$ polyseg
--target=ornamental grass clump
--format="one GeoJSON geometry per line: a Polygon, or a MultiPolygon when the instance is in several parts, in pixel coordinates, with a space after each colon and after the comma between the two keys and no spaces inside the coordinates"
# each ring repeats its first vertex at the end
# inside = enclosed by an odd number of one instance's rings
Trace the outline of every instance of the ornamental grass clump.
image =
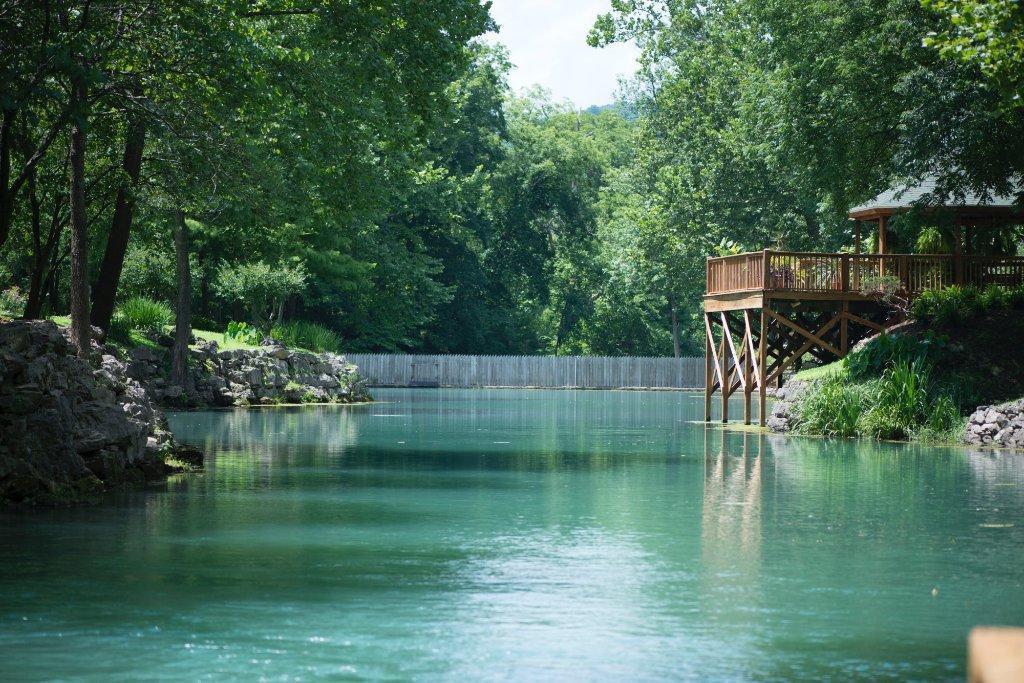
{"type": "Polygon", "coordinates": [[[320,324],[313,322],[298,320],[276,325],[272,328],[271,336],[285,345],[291,347],[303,348],[317,352],[337,352],[341,349],[342,339],[336,332],[320,324]]]}
{"type": "Polygon", "coordinates": [[[861,415],[859,430],[862,434],[883,439],[902,439],[911,437],[926,419],[929,405],[928,389],[931,374],[930,367],[920,361],[901,360],[885,371],[880,379],[868,385],[873,404],[861,415]]]}
{"type": "Polygon", "coordinates": [[[173,311],[168,304],[145,297],[137,296],[129,299],[119,306],[114,317],[121,319],[112,324],[120,329],[138,330],[145,333],[160,333],[167,326],[173,323],[174,319],[173,311]]]}
{"type": "Polygon", "coordinates": [[[916,433],[916,437],[927,442],[947,442],[958,441],[962,435],[965,427],[967,418],[963,416],[957,403],[949,394],[942,394],[932,401],[925,422],[916,433]]]}
{"type": "Polygon", "coordinates": [[[798,420],[797,430],[801,433],[840,437],[858,436],[859,424],[864,411],[865,399],[863,387],[850,381],[846,376],[841,374],[829,378],[821,382],[816,391],[809,392],[801,403],[797,412],[798,420]]]}

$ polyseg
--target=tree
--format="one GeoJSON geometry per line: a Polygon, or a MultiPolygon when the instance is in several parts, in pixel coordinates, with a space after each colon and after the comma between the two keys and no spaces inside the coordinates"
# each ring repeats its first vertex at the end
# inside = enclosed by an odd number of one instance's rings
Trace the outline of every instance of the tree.
{"type": "Polygon", "coordinates": [[[175,331],[172,352],[172,361],[171,378],[172,382],[182,387],[187,395],[193,393],[194,385],[188,366],[189,346],[192,334],[191,315],[191,274],[189,260],[189,230],[184,211],[179,209],[175,211],[174,224],[174,242],[176,258],[176,270],[178,286],[175,309],[175,331]]]}
{"type": "Polygon", "coordinates": [[[70,165],[71,278],[70,289],[71,335],[79,356],[86,357],[91,349],[87,271],[88,255],[85,185],[85,169],[87,110],[85,72],[74,77],[71,88],[71,108],[74,118],[71,134],[70,165]]]}
{"type": "Polygon", "coordinates": [[[1024,6],[1017,0],[922,0],[923,5],[940,15],[944,21],[942,26],[925,37],[924,44],[938,49],[943,56],[978,66],[983,74],[995,80],[1009,96],[1013,107],[1023,107],[1021,89],[1024,85],[1024,6]]]}
{"type": "Polygon", "coordinates": [[[222,266],[218,272],[215,287],[219,295],[228,303],[243,302],[249,311],[250,321],[265,331],[269,330],[275,319],[275,312],[279,310],[287,297],[299,293],[305,285],[307,276],[302,264],[290,265],[283,263],[273,266],[262,261],[222,266]]]}

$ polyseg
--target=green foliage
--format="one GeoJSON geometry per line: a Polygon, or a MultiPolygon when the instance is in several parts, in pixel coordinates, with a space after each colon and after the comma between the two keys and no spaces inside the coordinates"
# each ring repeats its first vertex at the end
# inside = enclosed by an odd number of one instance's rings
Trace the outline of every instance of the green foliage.
{"type": "Polygon", "coordinates": [[[168,304],[145,297],[137,296],[129,299],[121,304],[115,311],[115,316],[119,319],[118,326],[123,329],[137,330],[149,333],[161,333],[165,327],[173,323],[174,319],[174,313],[168,304]]]}
{"type": "Polygon", "coordinates": [[[133,328],[131,323],[127,317],[117,312],[111,318],[110,326],[107,331],[107,339],[118,344],[126,346],[132,344],[132,336],[133,328]]]}
{"type": "Polygon", "coordinates": [[[964,405],[974,405],[966,387],[960,386],[951,371],[948,344],[943,338],[925,332],[921,337],[881,335],[865,346],[849,355],[823,378],[815,381],[796,406],[797,428],[800,433],[833,436],[858,436],[882,439],[898,439],[915,438],[932,441],[957,441],[963,429],[962,409],[964,405]],[[940,378],[935,371],[939,366],[946,372],[940,378]],[[962,393],[966,403],[956,399],[962,393]]]}
{"type": "Polygon", "coordinates": [[[946,237],[937,227],[929,226],[922,230],[918,235],[915,249],[917,253],[926,254],[933,254],[950,253],[952,250],[946,237]]]}
{"type": "Polygon", "coordinates": [[[914,301],[912,312],[914,318],[924,323],[940,325],[963,325],[977,316],[1007,309],[1024,309],[1024,288],[1006,288],[991,285],[982,290],[972,286],[953,286],[939,290],[926,290],[914,301]]]}
{"type": "Polygon", "coordinates": [[[876,438],[887,439],[901,439],[910,437],[924,421],[927,413],[931,372],[930,366],[918,360],[911,362],[900,360],[885,370],[880,379],[868,385],[872,395],[871,404],[862,415],[859,426],[860,432],[876,438]]]}
{"type": "Polygon", "coordinates": [[[342,339],[335,331],[317,323],[299,320],[275,325],[271,330],[271,337],[289,347],[306,349],[318,352],[337,352],[341,350],[342,339]]]}
{"type": "Polygon", "coordinates": [[[227,325],[224,333],[224,337],[244,344],[256,346],[262,342],[263,336],[263,332],[258,328],[244,322],[231,321],[227,325]]]}
{"type": "Polygon", "coordinates": [[[942,394],[933,400],[925,421],[918,432],[918,437],[926,441],[937,441],[954,442],[959,440],[963,433],[966,420],[955,400],[948,395],[942,394]]]}
{"type": "MultiPolygon", "coordinates": [[[[62,312],[67,305],[67,147],[70,121],[81,115],[87,124],[91,273],[97,272],[119,190],[128,189],[135,210],[119,296],[173,301],[177,289],[170,231],[176,211],[187,214],[195,321],[214,330],[237,318],[265,331],[285,316],[327,326],[353,349],[502,353],[690,354],[703,349],[701,300],[706,255],[775,246],[812,251],[845,249],[852,242],[846,209],[900,179],[940,170],[940,191],[1012,192],[1012,180],[1024,175],[1024,124],[1020,115],[1019,2],[1005,0],[715,0],[706,2],[616,1],[594,27],[592,43],[634,40],[641,50],[640,71],[616,105],[578,112],[539,91],[513,97],[508,86],[509,59],[501,48],[471,42],[494,26],[480,0],[313,3],[311,13],[292,13],[294,3],[183,0],[142,4],[126,15],[118,3],[70,3],[61,11],[77,21],[56,21],[48,3],[14,2],[1,25],[8,114],[14,134],[3,138],[13,181],[10,221],[0,222],[0,281],[43,294],[45,313],[62,312]],[[121,164],[136,124],[146,132],[140,183],[127,187],[121,164]],[[66,100],[72,78],[84,72],[90,88],[88,111],[70,112],[66,100]]],[[[922,227],[894,218],[890,240],[900,248],[948,252],[950,226],[922,227]]],[[[976,230],[971,246],[984,253],[1017,253],[1019,231],[976,230]]],[[[942,319],[964,319],[963,301],[937,304],[942,319]]],[[[336,343],[323,332],[316,346],[336,343]]]]}
{"type": "Polygon", "coordinates": [[[157,246],[136,243],[130,246],[127,252],[118,290],[119,297],[126,299],[137,297],[146,297],[152,299],[170,301],[176,296],[176,286],[175,269],[173,253],[164,245],[157,246]]]}
{"type": "MultiPolygon", "coordinates": [[[[924,6],[934,11],[945,19],[942,26],[925,37],[924,44],[938,49],[943,56],[979,66],[983,73],[994,79],[1012,93],[1014,88],[1024,84],[1024,40],[1020,37],[1024,23],[1024,7],[1019,0],[921,0],[924,6]]],[[[1014,95],[1019,99],[1019,89],[1014,95]]]]}
{"type": "Polygon", "coordinates": [[[20,316],[25,308],[26,298],[21,292],[18,287],[15,286],[0,290],[0,315],[4,315],[10,317],[20,316]]]}
{"type": "Polygon", "coordinates": [[[276,308],[282,305],[284,299],[301,291],[306,282],[306,270],[301,264],[293,265],[280,264],[274,267],[262,260],[231,265],[225,264],[219,268],[214,286],[219,296],[230,305],[244,304],[250,315],[249,322],[264,329],[268,328],[276,308]]]}
{"type": "Polygon", "coordinates": [[[939,359],[946,344],[945,340],[933,334],[926,334],[919,337],[914,336],[881,334],[859,349],[845,357],[842,362],[846,372],[854,381],[863,381],[879,377],[889,369],[899,364],[922,367],[939,359]]]}
{"type": "Polygon", "coordinates": [[[866,400],[864,387],[850,381],[845,376],[832,376],[820,382],[805,398],[798,407],[798,431],[807,434],[841,437],[851,437],[859,434],[860,426],[866,400]]]}

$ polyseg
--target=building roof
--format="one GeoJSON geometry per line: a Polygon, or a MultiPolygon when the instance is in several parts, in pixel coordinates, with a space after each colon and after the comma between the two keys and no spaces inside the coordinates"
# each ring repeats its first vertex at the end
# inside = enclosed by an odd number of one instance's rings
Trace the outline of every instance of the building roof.
{"type": "Polygon", "coordinates": [[[869,201],[850,209],[849,214],[851,218],[866,218],[903,212],[920,205],[948,208],[962,211],[966,210],[975,215],[986,213],[997,215],[1017,212],[1020,208],[1016,203],[1016,197],[1012,195],[992,195],[984,197],[971,193],[966,193],[962,201],[956,201],[949,194],[938,202],[934,196],[936,183],[936,177],[929,177],[920,182],[898,185],[881,193],[869,201]]]}

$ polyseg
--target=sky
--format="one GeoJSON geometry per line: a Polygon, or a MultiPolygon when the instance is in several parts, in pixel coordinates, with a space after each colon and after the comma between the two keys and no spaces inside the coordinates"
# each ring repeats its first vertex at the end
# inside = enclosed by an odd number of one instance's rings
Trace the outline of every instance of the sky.
{"type": "Polygon", "coordinates": [[[596,17],[610,10],[610,0],[493,0],[492,16],[501,29],[497,35],[491,34],[488,39],[500,42],[508,48],[513,68],[508,81],[516,93],[537,83],[549,90],[556,101],[570,100],[577,108],[607,104],[614,101],[620,75],[631,75],[635,70],[638,51],[633,44],[617,44],[603,48],[591,48],[586,43],[586,37],[596,17]]]}

